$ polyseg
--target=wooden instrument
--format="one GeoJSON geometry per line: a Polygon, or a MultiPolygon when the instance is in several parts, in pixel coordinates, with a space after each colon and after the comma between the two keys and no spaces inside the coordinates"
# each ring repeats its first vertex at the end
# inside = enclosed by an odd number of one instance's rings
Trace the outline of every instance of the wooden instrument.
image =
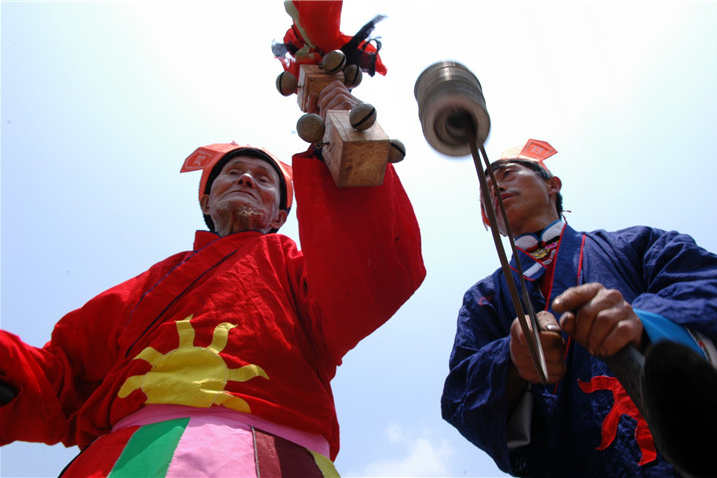
{"type": "Polygon", "coordinates": [[[325,121],[315,114],[307,113],[310,96],[318,96],[327,85],[337,80],[353,88],[361,82],[361,70],[355,65],[345,66],[345,56],[339,49],[326,54],[320,64],[303,64],[299,66],[299,78],[294,82],[289,72],[282,72],[277,79],[277,89],[286,96],[292,94],[294,84],[297,97],[297,102],[301,110],[306,113],[297,121],[297,132],[301,138],[319,148],[337,186],[344,187],[374,186],[382,184],[387,162],[398,162],[405,157],[405,149],[400,141],[390,139],[376,120],[376,109],[366,103],[359,104],[349,111],[343,110],[328,110],[325,115],[325,121]]]}

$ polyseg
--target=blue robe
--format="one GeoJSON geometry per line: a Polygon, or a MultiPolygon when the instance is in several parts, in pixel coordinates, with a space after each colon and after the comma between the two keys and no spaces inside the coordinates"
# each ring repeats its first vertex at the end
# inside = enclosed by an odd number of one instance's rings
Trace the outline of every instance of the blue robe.
{"type": "MultiPolygon", "coordinates": [[[[503,274],[500,269],[467,290],[458,319],[457,332],[442,400],[442,416],[473,443],[488,453],[503,471],[522,476],[675,476],[676,472],[654,448],[654,443],[645,423],[614,378],[606,364],[575,342],[569,341],[566,357],[567,373],[558,384],[532,384],[528,391],[532,396],[532,418],[529,444],[509,450],[507,440],[506,374],[510,360],[509,351],[510,326],[516,316],[503,274]]],[[[538,280],[547,270],[525,252],[519,251],[527,288],[536,311],[547,310],[557,316],[547,304],[569,287],[596,281],[620,291],[633,308],[660,315],[684,327],[705,335],[714,342],[717,337],[717,256],[697,246],[690,236],[639,226],[614,232],[598,231],[587,233],[578,232],[565,225],[555,260],[555,269],[549,297],[543,297],[538,280]]]]}

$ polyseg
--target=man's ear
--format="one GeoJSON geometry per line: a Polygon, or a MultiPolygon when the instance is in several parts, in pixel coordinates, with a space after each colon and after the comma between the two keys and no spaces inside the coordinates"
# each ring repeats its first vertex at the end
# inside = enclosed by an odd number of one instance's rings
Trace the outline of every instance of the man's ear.
{"type": "Polygon", "coordinates": [[[206,215],[210,215],[209,206],[209,195],[207,194],[203,194],[199,199],[200,205],[202,212],[206,215]]]}
{"type": "Polygon", "coordinates": [[[549,188],[549,192],[553,192],[558,193],[561,191],[562,186],[562,182],[559,177],[556,176],[552,176],[548,181],[549,188]]]}
{"type": "Polygon", "coordinates": [[[276,215],[274,219],[271,223],[272,228],[277,230],[285,223],[288,218],[288,212],[284,210],[279,210],[276,215]]]}

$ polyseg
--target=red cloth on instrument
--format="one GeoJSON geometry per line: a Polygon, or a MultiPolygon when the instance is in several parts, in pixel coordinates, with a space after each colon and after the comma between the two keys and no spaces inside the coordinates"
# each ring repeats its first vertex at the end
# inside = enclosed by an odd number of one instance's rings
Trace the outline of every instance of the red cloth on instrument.
{"type": "MultiPolygon", "coordinates": [[[[343,1],[295,1],[288,2],[287,11],[294,20],[292,27],[287,30],[283,40],[285,45],[290,45],[297,50],[297,54],[290,57],[279,57],[285,69],[299,78],[299,64],[319,64],[325,53],[340,49],[354,37],[343,34],[340,30],[340,20],[343,1]]],[[[375,55],[375,71],[382,75],[386,75],[387,69],[379,57],[377,48],[369,41],[364,41],[357,47],[364,50],[370,55],[375,55]]]]}

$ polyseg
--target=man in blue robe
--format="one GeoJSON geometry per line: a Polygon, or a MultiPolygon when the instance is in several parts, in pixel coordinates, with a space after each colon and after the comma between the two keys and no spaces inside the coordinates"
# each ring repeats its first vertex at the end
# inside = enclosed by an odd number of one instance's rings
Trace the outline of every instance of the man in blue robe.
{"type": "MultiPolygon", "coordinates": [[[[497,184],[488,183],[494,205],[501,196],[518,253],[529,295],[537,315],[548,374],[547,384],[542,384],[531,358],[501,269],[468,289],[459,313],[456,337],[442,399],[442,416],[474,444],[488,453],[502,470],[518,476],[675,476],[677,472],[656,449],[654,439],[642,415],[601,357],[610,357],[629,344],[644,353],[650,345],[666,338],[685,344],[713,364],[717,363],[714,344],[717,339],[717,256],[697,246],[691,236],[640,226],[615,231],[577,232],[562,221],[561,180],[549,172],[542,161],[556,152],[549,144],[531,139],[524,147],[510,151],[492,165],[497,184]]],[[[504,236],[507,230],[498,214],[498,227],[504,236]]],[[[518,284],[514,256],[511,263],[518,284]]]]}

